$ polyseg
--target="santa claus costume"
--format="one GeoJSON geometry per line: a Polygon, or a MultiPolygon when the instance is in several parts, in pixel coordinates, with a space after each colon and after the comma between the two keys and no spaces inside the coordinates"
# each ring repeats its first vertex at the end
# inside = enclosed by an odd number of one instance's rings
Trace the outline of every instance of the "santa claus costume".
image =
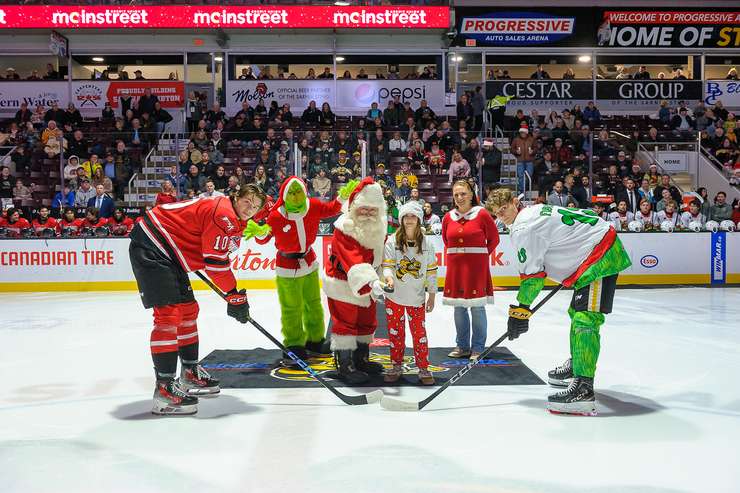
{"type": "Polygon", "coordinates": [[[370,374],[381,374],[383,366],[369,361],[369,347],[377,326],[375,301],[384,294],[379,275],[383,259],[386,234],[386,208],[381,187],[368,176],[356,187],[343,207],[344,212],[336,221],[323,280],[323,289],[327,297],[332,324],[331,350],[334,354],[338,378],[349,384],[359,384],[367,381],[370,374]]]}

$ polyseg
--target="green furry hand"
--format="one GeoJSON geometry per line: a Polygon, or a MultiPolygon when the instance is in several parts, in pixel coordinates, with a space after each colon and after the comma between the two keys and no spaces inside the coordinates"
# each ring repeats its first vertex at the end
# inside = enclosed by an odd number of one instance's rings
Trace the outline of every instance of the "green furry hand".
{"type": "Polygon", "coordinates": [[[243,232],[243,236],[245,240],[249,240],[254,237],[263,238],[271,233],[271,228],[268,224],[260,225],[253,220],[249,220],[247,226],[243,232]]]}
{"type": "Polygon", "coordinates": [[[360,180],[351,180],[338,191],[339,198],[343,200],[347,200],[353,191],[356,189],[360,182],[360,180]]]}

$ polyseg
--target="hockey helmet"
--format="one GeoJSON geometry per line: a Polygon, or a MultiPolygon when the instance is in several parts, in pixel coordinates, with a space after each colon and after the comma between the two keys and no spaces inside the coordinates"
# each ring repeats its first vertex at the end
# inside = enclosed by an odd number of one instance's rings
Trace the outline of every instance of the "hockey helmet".
{"type": "Polygon", "coordinates": [[[55,232],[53,228],[44,228],[39,232],[39,236],[45,238],[50,238],[54,236],[55,232]]]}
{"type": "Polygon", "coordinates": [[[108,237],[110,232],[107,226],[101,226],[95,228],[94,232],[96,237],[108,237]]]}
{"type": "Polygon", "coordinates": [[[663,221],[660,226],[662,232],[673,232],[674,228],[674,223],[671,221],[663,221]]]}
{"type": "Polygon", "coordinates": [[[710,220],[705,223],[705,230],[707,231],[714,232],[718,231],[719,227],[719,223],[716,221],[710,220]]]}
{"type": "Polygon", "coordinates": [[[84,227],[81,231],[81,235],[89,237],[94,236],[94,228],[88,227],[84,227]]]}
{"type": "Polygon", "coordinates": [[[689,231],[699,232],[703,230],[701,222],[697,221],[691,221],[688,226],[689,231]]]}
{"type": "Polygon", "coordinates": [[[22,238],[32,238],[34,235],[34,230],[31,228],[26,228],[22,230],[21,230],[20,234],[22,238]]]}
{"type": "Polygon", "coordinates": [[[642,232],[644,228],[643,229],[643,225],[642,221],[636,220],[632,220],[628,225],[628,230],[632,232],[642,232]]]}
{"type": "Polygon", "coordinates": [[[724,220],[719,225],[721,230],[724,231],[731,232],[735,231],[735,224],[730,220],[724,220]]]}

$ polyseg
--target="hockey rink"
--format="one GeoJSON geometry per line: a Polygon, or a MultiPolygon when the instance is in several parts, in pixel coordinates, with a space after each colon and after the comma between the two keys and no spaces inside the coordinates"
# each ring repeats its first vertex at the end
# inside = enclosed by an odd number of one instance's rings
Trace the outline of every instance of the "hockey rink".
{"type": "MultiPolygon", "coordinates": [[[[47,293],[1,294],[0,367],[5,385],[0,400],[0,492],[120,493],[198,493],[319,492],[429,493],[433,492],[650,493],[739,491],[738,450],[740,439],[740,288],[669,288],[644,290],[620,289],[602,332],[602,350],[595,384],[600,414],[596,417],[551,416],[545,409],[548,386],[451,387],[420,413],[392,413],[376,405],[348,407],[323,388],[297,389],[223,390],[219,398],[201,399],[196,417],[155,417],[150,414],[153,375],[149,351],[150,313],[142,309],[136,293],[47,293]]],[[[567,357],[569,324],[566,312],[571,293],[560,292],[533,317],[530,332],[505,345],[544,380],[548,371],[567,357]]],[[[271,343],[251,326],[242,326],[226,316],[223,301],[210,292],[201,291],[199,326],[202,358],[215,349],[271,348],[271,343]]],[[[426,323],[431,347],[455,345],[452,309],[439,304],[426,323]]],[[[274,291],[251,291],[250,298],[253,318],[279,335],[277,296],[274,291]]],[[[505,330],[505,311],[516,292],[497,292],[497,305],[488,309],[490,343],[505,330]]],[[[430,388],[406,388],[388,393],[414,402],[428,395],[430,388]]]]}

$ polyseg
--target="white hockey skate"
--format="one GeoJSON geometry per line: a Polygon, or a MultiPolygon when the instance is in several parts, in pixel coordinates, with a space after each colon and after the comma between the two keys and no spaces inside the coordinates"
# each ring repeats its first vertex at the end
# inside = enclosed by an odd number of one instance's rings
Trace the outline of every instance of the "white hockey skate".
{"type": "Polygon", "coordinates": [[[192,415],[197,413],[197,405],[198,401],[197,397],[190,396],[180,388],[175,380],[157,382],[154,392],[152,413],[156,415],[192,415]]]}
{"type": "Polygon", "coordinates": [[[214,378],[200,365],[197,364],[192,366],[183,365],[178,382],[180,388],[190,395],[202,396],[213,395],[220,393],[219,380],[214,378]]]}
{"type": "Polygon", "coordinates": [[[568,387],[573,379],[573,373],[572,369],[571,358],[568,358],[563,364],[548,372],[548,383],[553,386],[562,387],[568,387]]]}

